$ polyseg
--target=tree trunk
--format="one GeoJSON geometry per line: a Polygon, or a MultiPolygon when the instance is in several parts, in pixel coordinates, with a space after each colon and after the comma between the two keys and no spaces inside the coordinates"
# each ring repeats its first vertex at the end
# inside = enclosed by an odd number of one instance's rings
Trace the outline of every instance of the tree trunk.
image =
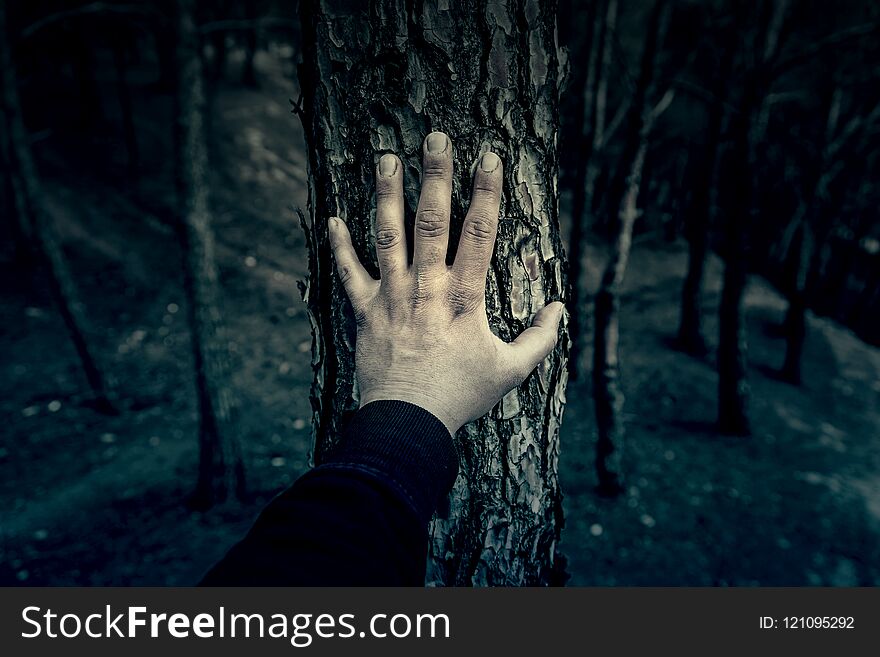
{"type": "Polygon", "coordinates": [[[700,161],[693,183],[694,194],[688,209],[685,228],[688,236],[688,269],[682,289],[681,315],[677,340],[681,349],[687,353],[698,356],[704,355],[707,349],[702,329],[702,284],[709,247],[709,238],[713,212],[713,192],[716,167],[721,139],[727,91],[734,55],[734,43],[735,29],[728,29],[722,48],[720,63],[715,73],[706,131],[707,137],[704,154],[700,161]]]}
{"type": "Polygon", "coordinates": [[[648,100],[653,89],[657,56],[665,32],[668,7],[664,0],[658,0],[653,8],[647,29],[647,38],[642,57],[640,72],[628,121],[628,133],[621,166],[626,169],[626,188],[618,207],[617,233],[595,302],[594,318],[595,330],[593,361],[593,394],[597,423],[596,465],[599,493],[613,496],[623,491],[621,461],[625,431],[622,420],[624,397],[620,384],[619,351],[619,317],[620,295],[632,242],[634,224],[638,216],[637,202],[648,145],[649,136],[655,120],[671,101],[670,93],[653,110],[649,107],[648,100]]]}
{"type": "MultiPolygon", "coordinates": [[[[241,81],[243,85],[250,87],[256,87],[257,83],[254,60],[256,54],[258,38],[257,27],[254,25],[244,30],[243,34],[244,44],[244,57],[241,76],[241,81]]],[[[252,21],[256,18],[257,14],[254,0],[245,0],[243,4],[245,20],[252,21]]]]}
{"type": "Polygon", "coordinates": [[[583,92],[582,131],[579,145],[572,203],[572,224],[569,246],[570,253],[571,307],[570,325],[571,345],[569,372],[574,381],[579,375],[581,356],[585,330],[584,323],[587,313],[584,300],[585,282],[583,278],[584,261],[586,256],[585,234],[592,216],[596,180],[601,170],[601,156],[605,138],[604,129],[607,104],[607,82],[617,14],[617,0],[608,0],[593,7],[593,25],[587,75],[583,92]]]}
{"type": "Polygon", "coordinates": [[[719,311],[719,336],[718,359],[719,387],[718,428],[721,433],[733,435],[748,435],[750,431],[747,412],[748,406],[749,389],[746,374],[746,352],[747,348],[746,333],[741,310],[742,300],[747,280],[747,275],[743,256],[733,255],[731,260],[726,263],[724,271],[722,296],[719,311]]]}
{"type": "MultiPolygon", "coordinates": [[[[806,335],[806,315],[807,305],[805,288],[810,262],[812,240],[810,227],[813,219],[814,204],[818,203],[818,194],[805,187],[808,200],[802,200],[794,216],[792,236],[784,257],[783,276],[783,289],[788,301],[788,307],[781,327],[786,341],[786,351],[784,361],[779,373],[781,379],[794,385],[801,384],[801,361],[806,335]]],[[[822,163],[820,162],[810,180],[817,186],[821,178],[822,163]]]]}
{"type": "Polygon", "coordinates": [[[783,326],[786,339],[786,350],[784,362],[779,374],[783,380],[796,385],[801,384],[801,364],[803,349],[806,339],[806,301],[801,293],[795,292],[790,298],[783,326]]]}
{"type": "Polygon", "coordinates": [[[116,38],[113,43],[113,52],[116,75],[117,98],[119,105],[127,157],[128,171],[132,179],[136,177],[139,167],[139,151],[133,113],[133,107],[129,87],[126,79],[127,55],[127,46],[124,39],[134,37],[131,33],[116,38]]]}
{"type": "MultiPolygon", "coordinates": [[[[490,147],[507,163],[502,214],[495,254],[486,284],[490,326],[508,341],[527,326],[531,316],[550,299],[565,300],[564,257],[558,228],[557,195],[558,62],[555,40],[555,2],[510,0],[494,3],[474,0],[438,7],[431,3],[412,5],[401,0],[378,0],[359,12],[321,0],[301,2],[305,61],[299,77],[305,94],[303,120],[310,152],[310,277],[303,289],[313,328],[313,418],[316,464],[336,444],[340,422],[359,405],[354,376],[354,321],[328,251],[327,217],[345,217],[361,259],[375,276],[373,170],[383,152],[397,152],[406,170],[405,194],[410,227],[417,202],[423,137],[434,128],[449,133],[456,147],[451,242],[456,245],[470,194],[472,163],[490,147]]],[[[520,387],[509,393],[489,415],[461,429],[456,436],[462,471],[445,507],[431,523],[427,584],[452,585],[542,585],[561,581],[557,548],[562,519],[557,467],[559,444],[558,434],[564,403],[568,342],[564,333],[556,350],[520,387]]]]}
{"type": "Polygon", "coordinates": [[[45,272],[52,296],[77,353],[94,396],[94,406],[103,413],[116,413],[109,399],[106,383],[87,342],[87,324],[73,279],[61,247],[55,237],[50,217],[43,201],[43,194],[22,114],[15,71],[10,49],[6,21],[6,7],[0,4],[0,76],[2,80],[2,106],[4,117],[2,135],[2,153],[15,208],[16,233],[28,239],[28,245],[45,272]]]}
{"type": "Polygon", "coordinates": [[[770,84],[772,63],[778,51],[786,3],[782,1],[765,5],[761,23],[755,32],[751,66],[746,70],[742,102],[732,128],[732,195],[726,223],[726,253],[722,295],[719,312],[718,373],[719,377],[718,428],[720,432],[733,435],[750,435],[748,416],[749,388],[747,378],[747,338],[742,312],[742,302],[748,280],[748,234],[751,228],[755,199],[755,179],[758,162],[757,153],[761,146],[766,119],[764,110],[765,98],[770,84]]]}
{"type": "Polygon", "coordinates": [[[180,224],[185,288],[187,296],[200,423],[199,434],[199,473],[193,504],[203,508],[236,494],[240,498],[244,493],[244,471],[236,429],[237,402],[231,387],[227,331],[219,308],[220,294],[215,257],[215,246],[208,201],[207,159],[204,78],[199,48],[199,37],[194,24],[193,0],[178,0],[178,69],[176,158],[178,194],[183,216],[180,224]]]}
{"type": "Polygon", "coordinates": [[[596,3],[592,9],[592,31],[586,79],[583,94],[580,145],[577,156],[571,217],[571,236],[569,240],[569,274],[571,281],[571,316],[569,320],[569,332],[571,336],[571,351],[568,370],[572,380],[576,380],[579,374],[582,348],[585,333],[584,322],[587,312],[583,298],[585,283],[582,279],[586,254],[585,234],[591,218],[596,181],[601,170],[601,156],[605,138],[605,116],[608,94],[608,71],[611,65],[611,49],[617,17],[617,0],[596,3]]]}

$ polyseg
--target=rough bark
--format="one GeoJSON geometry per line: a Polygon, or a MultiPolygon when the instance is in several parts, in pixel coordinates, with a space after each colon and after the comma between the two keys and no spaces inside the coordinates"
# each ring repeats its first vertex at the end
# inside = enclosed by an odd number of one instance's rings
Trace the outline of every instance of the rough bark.
{"type": "Polygon", "coordinates": [[[95,407],[103,412],[114,413],[115,409],[110,401],[104,376],[97,364],[87,339],[88,325],[71,272],[61,247],[55,235],[50,216],[43,200],[43,193],[22,114],[15,70],[10,50],[6,21],[6,7],[0,4],[0,76],[2,80],[2,108],[4,117],[2,135],[2,153],[15,213],[16,233],[26,239],[30,251],[45,273],[53,299],[76,351],[93,394],[95,407]]]}
{"type": "Polygon", "coordinates": [[[204,77],[199,49],[199,37],[194,24],[193,0],[178,0],[177,66],[178,70],[176,155],[175,159],[179,200],[182,213],[180,236],[183,247],[183,267],[188,306],[199,418],[199,471],[194,503],[202,508],[235,494],[241,497],[244,492],[244,471],[236,429],[237,401],[231,388],[227,331],[219,308],[220,294],[215,257],[215,244],[208,201],[207,162],[204,77]]]}
{"type": "Polygon", "coordinates": [[[653,110],[648,104],[654,85],[657,56],[665,31],[668,7],[664,0],[658,0],[652,11],[638,79],[629,116],[627,140],[623,152],[622,165],[627,172],[625,190],[618,207],[617,233],[595,302],[594,314],[595,332],[593,358],[593,394],[597,423],[596,465],[599,493],[613,495],[623,491],[621,461],[625,431],[622,420],[624,397],[620,384],[619,343],[619,316],[620,294],[631,248],[634,224],[638,216],[637,203],[650,133],[656,118],[665,110],[672,98],[670,91],[653,110]]]}
{"type": "MultiPolygon", "coordinates": [[[[527,326],[532,315],[550,299],[566,299],[564,256],[558,229],[557,188],[558,67],[554,3],[522,0],[406,3],[401,0],[377,0],[368,7],[314,0],[301,3],[304,63],[299,77],[304,94],[303,120],[310,151],[311,265],[308,285],[302,285],[313,328],[313,421],[317,464],[336,442],[341,421],[359,405],[353,370],[355,331],[349,305],[333,268],[327,236],[327,218],[336,214],[347,220],[360,258],[377,277],[374,253],[374,166],[382,152],[396,152],[406,169],[405,195],[409,230],[418,198],[422,139],[433,129],[446,131],[455,143],[451,243],[456,245],[469,199],[473,162],[490,147],[506,161],[504,198],[495,254],[487,279],[487,307],[491,327],[508,341],[527,326]]],[[[456,436],[462,471],[446,505],[431,523],[427,583],[434,585],[539,585],[559,581],[556,547],[562,522],[557,463],[566,378],[567,339],[564,331],[558,347],[545,362],[486,417],[461,429],[456,436]]]]}
{"type": "Polygon", "coordinates": [[[765,98],[771,81],[772,63],[777,53],[786,3],[782,1],[767,5],[754,36],[752,62],[745,73],[742,100],[732,128],[732,170],[731,201],[726,223],[726,253],[722,295],[719,310],[718,378],[719,382],[718,427],[720,432],[733,435],[750,435],[748,415],[749,389],[747,377],[747,337],[742,311],[742,302],[748,280],[748,255],[747,245],[755,202],[755,173],[758,162],[758,153],[766,124],[765,98]]]}
{"type": "Polygon", "coordinates": [[[570,325],[571,345],[569,373],[573,381],[579,374],[587,311],[584,299],[585,283],[582,279],[586,253],[585,236],[592,214],[596,181],[601,170],[601,157],[605,139],[605,117],[607,105],[608,76],[617,14],[617,0],[609,0],[594,5],[592,20],[592,31],[582,105],[582,130],[578,146],[577,164],[572,205],[572,225],[569,244],[570,257],[571,309],[570,325]]]}

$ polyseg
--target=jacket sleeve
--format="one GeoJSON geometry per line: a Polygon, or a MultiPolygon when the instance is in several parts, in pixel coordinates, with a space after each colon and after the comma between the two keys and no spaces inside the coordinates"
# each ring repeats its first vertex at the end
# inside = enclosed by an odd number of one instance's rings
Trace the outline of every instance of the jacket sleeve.
{"type": "Polygon", "coordinates": [[[435,416],[415,405],[399,401],[375,401],[360,408],[343,431],[338,449],[319,466],[308,472],[266,506],[247,535],[209,571],[200,584],[212,586],[424,585],[427,547],[427,525],[441,497],[449,491],[458,473],[458,460],[449,431],[435,416]]]}

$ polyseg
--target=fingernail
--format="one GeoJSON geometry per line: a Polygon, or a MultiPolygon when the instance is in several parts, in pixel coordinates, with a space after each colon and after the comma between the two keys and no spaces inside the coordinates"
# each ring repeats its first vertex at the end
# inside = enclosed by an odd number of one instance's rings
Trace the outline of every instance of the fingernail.
{"type": "Polygon", "coordinates": [[[385,177],[391,177],[396,173],[397,167],[397,158],[390,154],[384,154],[379,161],[379,174],[385,177]]]}
{"type": "Polygon", "coordinates": [[[334,232],[338,230],[339,226],[339,219],[335,217],[331,217],[329,220],[328,225],[330,230],[334,232]]]}
{"type": "Polygon", "coordinates": [[[443,132],[432,132],[427,137],[427,148],[429,152],[438,154],[443,152],[446,150],[448,143],[448,138],[443,132]]]}
{"type": "Polygon", "coordinates": [[[481,157],[480,166],[483,171],[488,173],[496,170],[501,161],[497,155],[491,152],[487,152],[481,157]]]}

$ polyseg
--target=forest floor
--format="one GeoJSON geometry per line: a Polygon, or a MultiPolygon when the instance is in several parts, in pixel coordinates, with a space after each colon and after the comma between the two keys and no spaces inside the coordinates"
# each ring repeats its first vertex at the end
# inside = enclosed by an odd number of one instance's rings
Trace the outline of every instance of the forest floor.
{"type": "MultiPolygon", "coordinates": [[[[308,393],[311,376],[309,324],[296,285],[308,268],[303,237],[292,206],[306,204],[306,170],[301,128],[286,100],[297,97],[295,85],[263,61],[260,90],[221,84],[213,100],[212,193],[224,301],[237,359],[234,382],[243,410],[239,430],[245,449],[251,495],[246,503],[197,513],[185,504],[195,482],[197,427],[178,246],[173,232],[172,177],[166,160],[170,105],[165,99],[139,101],[138,111],[153,118],[154,133],[141,134],[141,167],[154,173],[132,185],[114,140],[74,171],[70,155],[95,146],[67,136],[37,144],[47,200],[81,290],[97,355],[117,384],[119,416],[102,415],[91,408],[82,374],[42,277],[14,266],[8,248],[0,253],[0,483],[0,585],[191,585],[248,527],[261,507],[307,468],[310,438],[308,393]]],[[[752,280],[746,299],[754,435],[746,438],[719,437],[713,430],[716,384],[712,355],[697,360],[671,348],[687,252],[682,245],[642,241],[635,247],[623,296],[621,358],[626,404],[626,493],[614,500],[597,497],[592,463],[594,428],[588,384],[572,383],[562,431],[561,474],[567,518],[561,548],[568,559],[572,585],[880,585],[880,353],[831,321],[810,316],[802,387],[787,386],[772,375],[782,358],[783,343],[775,331],[784,311],[783,299],[761,280],[752,280]]],[[[713,258],[706,274],[706,335],[715,336],[721,265],[713,258]]],[[[602,253],[592,248],[587,256],[594,285],[602,253]]]]}

